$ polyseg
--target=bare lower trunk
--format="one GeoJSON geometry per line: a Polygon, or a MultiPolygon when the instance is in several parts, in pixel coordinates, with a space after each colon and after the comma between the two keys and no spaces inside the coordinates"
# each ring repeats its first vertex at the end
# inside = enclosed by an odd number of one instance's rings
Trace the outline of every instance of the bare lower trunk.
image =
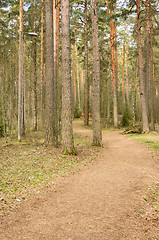
{"type": "Polygon", "coordinates": [[[19,78],[18,89],[19,87],[18,92],[18,141],[21,141],[21,132],[22,116],[22,111],[21,113],[22,105],[22,83],[23,71],[23,67],[22,65],[23,61],[22,57],[23,47],[23,39],[22,41],[23,37],[23,2],[24,1],[20,0],[20,24],[19,41],[19,78]]]}
{"type": "Polygon", "coordinates": [[[88,126],[89,124],[89,87],[88,70],[88,48],[87,31],[87,0],[85,0],[85,24],[84,28],[85,36],[85,117],[84,122],[85,126],[88,126]]]}
{"type": "Polygon", "coordinates": [[[58,72],[57,65],[57,16],[58,12],[57,11],[58,9],[56,5],[56,1],[54,0],[53,1],[53,22],[54,28],[53,26],[54,30],[54,104],[53,102],[54,106],[54,115],[55,129],[55,133],[54,131],[55,137],[54,135],[55,140],[57,143],[58,145],[58,115],[57,111],[58,107],[58,84],[57,75],[58,77],[57,70],[58,72]]]}
{"type": "Polygon", "coordinates": [[[42,0],[41,7],[41,60],[40,71],[41,87],[41,122],[43,126],[44,107],[44,58],[43,60],[44,56],[44,51],[43,44],[44,38],[43,40],[44,36],[43,38],[44,30],[44,25],[43,27],[44,23],[43,25],[44,18],[43,14],[44,10],[44,0],[42,0]]]}
{"type": "MultiPolygon", "coordinates": [[[[123,52],[123,64],[122,68],[123,66],[122,71],[122,109],[124,112],[125,102],[125,35],[124,37],[123,52]]],[[[125,26],[125,32],[126,30],[126,24],[125,26]]]]}
{"type": "Polygon", "coordinates": [[[53,103],[54,101],[54,65],[53,40],[53,1],[51,0],[47,0],[45,1],[46,7],[46,90],[47,94],[46,101],[46,137],[47,143],[51,144],[55,144],[54,133],[54,119],[53,121],[54,115],[53,103]]]}
{"type": "Polygon", "coordinates": [[[93,145],[101,146],[102,136],[101,128],[100,109],[100,66],[99,47],[98,28],[98,21],[97,8],[97,4],[96,0],[91,0],[91,10],[92,26],[92,30],[93,50],[93,89],[92,93],[93,93],[92,99],[93,109],[93,145]]]}
{"type": "Polygon", "coordinates": [[[154,84],[155,86],[154,80],[154,76],[153,72],[154,74],[153,67],[153,45],[152,41],[153,35],[153,23],[151,13],[151,7],[149,8],[150,14],[149,16],[150,20],[150,52],[149,67],[149,71],[150,87],[150,101],[151,105],[150,103],[151,108],[150,106],[151,114],[151,130],[155,131],[155,114],[154,101],[155,91],[154,84]]]}
{"type": "Polygon", "coordinates": [[[145,132],[149,131],[148,121],[147,108],[146,103],[145,88],[144,84],[143,67],[142,51],[141,34],[141,15],[140,4],[140,0],[137,0],[137,18],[138,36],[138,54],[139,70],[140,88],[140,94],[141,104],[142,118],[142,122],[143,132],[145,132]]]}
{"type": "Polygon", "coordinates": [[[37,40],[33,39],[33,89],[34,105],[34,109],[33,107],[34,115],[34,131],[37,131],[37,81],[36,66],[36,41],[37,40]]]}
{"type": "Polygon", "coordinates": [[[69,0],[62,0],[62,7],[61,11],[62,17],[62,141],[63,153],[66,154],[75,154],[74,144],[73,139],[72,116],[72,104],[71,99],[72,101],[71,94],[71,74],[70,43],[70,33],[69,26],[70,28],[69,13],[69,0]]]}
{"type": "MultiPolygon", "coordinates": [[[[114,127],[117,128],[118,126],[118,114],[117,97],[117,90],[116,73],[115,67],[114,50],[114,25],[113,20],[112,18],[109,22],[110,28],[110,37],[111,51],[112,67],[113,83],[113,111],[114,123],[114,127]]],[[[113,3],[111,3],[110,14],[109,16],[109,10],[108,1],[106,2],[107,6],[107,14],[109,18],[110,16],[111,18],[112,14],[113,3]]]]}
{"type": "Polygon", "coordinates": [[[150,58],[149,53],[150,49],[149,40],[149,0],[146,0],[145,5],[145,93],[147,109],[147,112],[149,112],[149,95],[150,81],[149,76],[150,78],[149,69],[149,56],[150,58]]]}

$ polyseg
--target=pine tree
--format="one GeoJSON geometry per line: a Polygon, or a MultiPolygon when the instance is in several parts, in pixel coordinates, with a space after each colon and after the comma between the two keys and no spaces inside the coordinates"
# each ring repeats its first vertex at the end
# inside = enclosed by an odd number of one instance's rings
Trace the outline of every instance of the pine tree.
{"type": "Polygon", "coordinates": [[[75,151],[73,138],[72,117],[72,106],[71,99],[72,101],[71,94],[71,69],[70,48],[70,33],[69,29],[70,25],[69,12],[69,0],[62,0],[61,4],[61,8],[62,22],[61,21],[62,27],[62,140],[63,154],[75,154],[75,151]]]}

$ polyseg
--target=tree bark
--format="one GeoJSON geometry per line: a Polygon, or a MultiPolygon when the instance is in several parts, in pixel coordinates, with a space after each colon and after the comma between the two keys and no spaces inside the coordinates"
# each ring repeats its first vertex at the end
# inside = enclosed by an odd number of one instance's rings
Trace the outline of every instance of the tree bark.
{"type": "MultiPolygon", "coordinates": [[[[60,118],[61,110],[60,112],[61,106],[61,102],[59,90],[59,84],[60,86],[59,81],[59,48],[60,32],[60,1],[59,1],[56,6],[57,10],[57,14],[56,25],[57,23],[56,30],[57,28],[56,36],[57,44],[56,42],[57,47],[56,45],[57,49],[57,57],[56,61],[57,71],[56,70],[57,78],[57,100],[58,104],[57,111],[57,120],[60,125],[60,118]]],[[[59,127],[58,128],[59,130],[59,127]]]]}
{"type": "Polygon", "coordinates": [[[150,52],[150,48],[149,35],[149,0],[146,0],[145,5],[145,94],[146,98],[147,112],[149,112],[149,95],[150,81],[149,76],[150,78],[149,69],[149,61],[150,55],[149,57],[150,52]]]}
{"type": "Polygon", "coordinates": [[[87,0],[85,0],[85,24],[84,28],[85,38],[85,114],[84,125],[87,126],[89,125],[89,87],[88,70],[88,41],[87,37],[88,39],[87,32],[87,0]]]}
{"type": "Polygon", "coordinates": [[[19,41],[19,76],[18,93],[18,141],[21,141],[21,134],[22,130],[21,132],[22,116],[22,110],[21,112],[22,106],[22,84],[23,70],[22,61],[23,61],[22,57],[23,47],[23,39],[22,41],[23,37],[23,0],[20,0],[20,24],[19,41]]]}
{"type": "Polygon", "coordinates": [[[61,11],[62,17],[61,21],[62,33],[62,141],[63,153],[66,154],[75,154],[74,144],[73,139],[72,115],[72,104],[71,99],[72,101],[71,94],[71,66],[70,45],[70,29],[69,8],[69,0],[62,0],[61,5],[62,6],[61,11]]]}
{"type": "Polygon", "coordinates": [[[44,18],[44,0],[41,0],[41,60],[40,71],[41,87],[41,121],[43,121],[44,107],[44,22],[43,24],[44,18]]]}
{"type": "Polygon", "coordinates": [[[98,20],[97,5],[97,1],[95,0],[91,0],[91,12],[92,26],[92,30],[93,50],[93,77],[92,102],[93,110],[92,108],[93,124],[93,145],[99,146],[101,145],[102,137],[101,125],[100,112],[100,65],[99,46],[98,27],[98,20]]]}
{"type": "MultiPolygon", "coordinates": [[[[113,83],[113,111],[114,123],[114,127],[117,128],[118,126],[118,114],[117,97],[117,91],[116,74],[115,66],[114,53],[114,26],[113,19],[111,19],[110,21],[109,19],[110,31],[110,38],[111,50],[112,66],[113,83]]],[[[106,2],[107,6],[107,15],[108,17],[112,17],[112,12],[113,4],[111,3],[110,13],[109,15],[109,10],[108,1],[106,2]]]]}
{"type": "MultiPolygon", "coordinates": [[[[124,112],[125,102],[125,35],[124,33],[124,37],[123,50],[123,61],[122,76],[122,109],[124,112]]],[[[125,26],[125,32],[126,30],[126,24],[125,26]]]]}
{"type": "MultiPolygon", "coordinates": [[[[153,132],[155,129],[155,114],[154,99],[155,93],[154,80],[153,61],[153,25],[151,10],[151,6],[149,6],[149,11],[150,27],[150,47],[149,64],[149,72],[150,88],[150,101],[151,105],[150,103],[151,108],[150,106],[151,114],[151,123],[150,127],[153,132]]],[[[150,3],[151,5],[151,0],[150,3]]]]}
{"type": "MultiPolygon", "coordinates": [[[[115,43],[114,41],[115,45],[114,47],[115,51],[115,70],[116,82],[115,80],[116,84],[116,93],[117,103],[118,101],[118,63],[117,48],[117,44],[118,46],[117,39],[117,28],[116,19],[114,20],[114,24],[115,32],[114,30],[115,36],[115,43]]],[[[115,1],[114,13],[116,16],[116,0],[115,1]]]]}
{"type": "Polygon", "coordinates": [[[46,90],[47,94],[46,101],[46,128],[47,126],[46,133],[46,137],[47,143],[55,145],[54,130],[54,111],[53,107],[54,97],[54,63],[53,38],[53,0],[47,0],[45,1],[46,7],[46,90]]]}
{"type": "Polygon", "coordinates": [[[57,144],[58,142],[58,116],[57,112],[58,98],[58,91],[57,74],[57,70],[58,72],[57,65],[57,9],[56,2],[57,1],[53,0],[53,22],[54,28],[53,26],[54,32],[54,104],[53,102],[54,106],[54,113],[55,129],[55,137],[57,144]]]}
{"type": "MultiPolygon", "coordinates": [[[[33,130],[36,131],[37,131],[37,80],[36,63],[36,40],[35,36],[32,36],[32,54],[33,66],[32,71],[33,69],[33,99],[34,97],[33,105],[34,103],[33,108],[33,114],[34,112],[33,121],[33,125],[34,123],[33,130]]],[[[35,9],[36,1],[34,0],[32,0],[32,31],[35,32],[35,9]]]]}
{"type": "Polygon", "coordinates": [[[140,88],[140,92],[141,106],[142,118],[142,122],[143,132],[145,132],[149,131],[148,121],[147,108],[146,103],[145,88],[144,84],[143,67],[142,51],[141,34],[141,15],[140,4],[140,0],[137,0],[137,24],[138,32],[137,30],[138,36],[138,54],[139,70],[140,88]]]}
{"type": "Polygon", "coordinates": [[[77,95],[76,88],[76,63],[75,65],[76,59],[75,61],[76,53],[75,54],[76,46],[76,41],[75,37],[76,25],[74,28],[73,46],[73,62],[72,71],[73,69],[72,73],[73,77],[72,90],[73,94],[72,98],[73,98],[72,104],[73,108],[72,106],[72,113],[74,119],[74,112],[76,104],[77,95]]]}

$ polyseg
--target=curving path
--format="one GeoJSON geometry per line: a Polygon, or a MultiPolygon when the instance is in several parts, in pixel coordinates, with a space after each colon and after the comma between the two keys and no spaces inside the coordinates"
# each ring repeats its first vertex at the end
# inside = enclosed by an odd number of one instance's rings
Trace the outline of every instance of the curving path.
{"type": "MultiPolygon", "coordinates": [[[[119,134],[119,132],[104,132],[103,139],[104,148],[102,148],[99,155],[96,160],[78,173],[70,176],[58,183],[54,188],[47,192],[42,196],[31,200],[27,206],[22,206],[20,212],[16,212],[1,220],[0,239],[5,240],[44,240],[42,239],[51,240],[131,240],[140,239],[144,240],[153,239],[157,236],[157,224],[154,225],[142,218],[140,213],[144,203],[143,197],[149,185],[156,183],[159,178],[159,166],[157,161],[157,157],[152,157],[152,152],[142,145],[127,137],[119,134]]],[[[77,131],[84,134],[91,135],[90,131],[78,128],[77,131]]]]}

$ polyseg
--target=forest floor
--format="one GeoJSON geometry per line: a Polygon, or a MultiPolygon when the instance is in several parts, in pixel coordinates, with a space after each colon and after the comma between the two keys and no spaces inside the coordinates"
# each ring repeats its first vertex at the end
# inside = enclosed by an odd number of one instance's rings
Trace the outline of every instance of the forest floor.
{"type": "Polygon", "coordinates": [[[41,139],[36,138],[36,142],[30,142],[16,143],[12,140],[7,142],[1,142],[0,151],[1,165],[3,160],[3,169],[4,175],[2,179],[1,192],[0,239],[5,240],[40,240],[44,239],[49,240],[134,240],[138,239],[145,240],[159,240],[159,156],[158,152],[140,143],[128,136],[120,134],[122,131],[103,131],[103,148],[96,148],[91,146],[92,132],[89,128],[82,127],[80,121],[75,121],[74,125],[75,135],[75,140],[78,156],[74,157],[64,156],[60,154],[60,149],[53,149],[45,146],[41,143],[41,139]]]}

